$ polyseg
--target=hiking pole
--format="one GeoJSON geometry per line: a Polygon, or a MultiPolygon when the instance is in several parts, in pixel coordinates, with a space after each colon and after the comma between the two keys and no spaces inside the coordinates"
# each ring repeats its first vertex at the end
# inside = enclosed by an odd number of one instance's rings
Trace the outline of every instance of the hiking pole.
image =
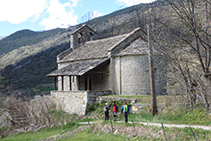
{"type": "Polygon", "coordinates": [[[164,128],[163,123],[161,123],[163,131],[164,136],[166,141],[167,141],[167,138],[166,137],[164,128]]]}
{"type": "Polygon", "coordinates": [[[197,141],[197,139],[191,127],[189,126],[190,129],[196,141],[197,141]]]}
{"type": "Polygon", "coordinates": [[[92,128],[90,122],[88,120],[88,124],[90,127],[91,132],[92,132],[92,128]]]}
{"type": "Polygon", "coordinates": [[[133,121],[133,120],[132,118],[132,123],[135,131],[135,125],[133,121]]]}

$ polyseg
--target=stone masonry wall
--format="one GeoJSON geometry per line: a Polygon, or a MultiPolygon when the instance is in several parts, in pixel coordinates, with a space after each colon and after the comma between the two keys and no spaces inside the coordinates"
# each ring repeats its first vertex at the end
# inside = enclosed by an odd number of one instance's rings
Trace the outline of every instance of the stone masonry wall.
{"type": "Polygon", "coordinates": [[[54,99],[57,106],[57,109],[60,110],[60,109],[71,114],[85,115],[86,113],[87,103],[88,99],[87,92],[85,91],[51,91],[51,95],[53,99],[54,99]]]}
{"type": "MultiPolygon", "coordinates": [[[[114,68],[112,74],[114,74],[113,80],[115,81],[114,85],[113,90],[116,94],[129,95],[140,95],[138,94],[145,95],[150,94],[150,84],[148,56],[146,55],[134,55],[132,56],[119,56],[112,59],[112,61],[115,62],[111,64],[115,65],[112,67],[114,68]]],[[[161,56],[156,56],[154,59],[155,84],[156,86],[156,94],[166,94],[166,72],[165,68],[167,63],[165,62],[161,56]]]]}
{"type": "Polygon", "coordinates": [[[51,96],[52,98],[55,102],[58,110],[62,110],[71,114],[85,115],[86,113],[87,105],[88,103],[91,104],[95,102],[98,97],[99,96],[103,96],[112,94],[112,91],[108,91],[110,90],[106,91],[51,91],[51,96]]]}
{"type": "Polygon", "coordinates": [[[112,93],[113,92],[109,90],[107,91],[90,91],[86,92],[88,93],[88,103],[91,104],[97,101],[98,97],[100,96],[111,95],[112,93]]]}

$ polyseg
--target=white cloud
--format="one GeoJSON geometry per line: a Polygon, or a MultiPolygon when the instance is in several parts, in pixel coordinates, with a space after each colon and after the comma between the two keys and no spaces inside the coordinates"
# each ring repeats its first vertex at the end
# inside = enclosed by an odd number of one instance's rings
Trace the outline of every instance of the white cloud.
{"type": "Polygon", "coordinates": [[[0,3],[0,21],[7,21],[13,24],[18,24],[26,21],[31,17],[35,16],[35,21],[45,9],[46,8],[46,4],[47,0],[1,0],[0,3]]]}
{"type": "Polygon", "coordinates": [[[77,19],[78,19],[76,15],[74,15],[74,11],[73,11],[72,7],[77,6],[77,4],[78,0],[69,0],[71,1],[63,4],[58,1],[60,0],[50,0],[49,5],[48,5],[46,13],[49,15],[48,17],[43,19],[40,24],[46,27],[46,29],[51,29],[57,27],[67,28],[68,27],[71,25],[73,25],[77,24],[77,19]]]}
{"type": "Polygon", "coordinates": [[[73,7],[77,6],[77,4],[79,0],[70,0],[67,2],[63,4],[57,0],[0,0],[0,22],[3,21],[7,21],[11,23],[12,24],[19,24],[21,23],[29,20],[29,18],[33,18],[33,22],[37,21],[37,19],[45,17],[39,24],[45,26],[45,29],[50,29],[58,27],[66,28],[68,26],[77,24],[77,17],[74,13],[73,7]]]}
{"type": "Polygon", "coordinates": [[[122,3],[120,4],[125,4],[126,6],[130,6],[142,3],[151,3],[157,0],[118,0],[116,1],[122,3]]]}

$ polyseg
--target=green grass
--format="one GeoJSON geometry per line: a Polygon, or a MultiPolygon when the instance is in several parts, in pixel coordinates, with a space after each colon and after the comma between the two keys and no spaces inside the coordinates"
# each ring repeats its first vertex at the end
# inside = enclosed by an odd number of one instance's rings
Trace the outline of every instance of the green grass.
{"type": "Polygon", "coordinates": [[[197,140],[206,141],[210,140],[211,138],[211,131],[199,129],[196,129],[192,128],[192,132],[190,128],[186,127],[187,128],[164,128],[166,136],[168,140],[173,140],[190,141],[195,140],[194,135],[193,137],[193,132],[197,140]],[[173,136],[175,137],[172,137],[173,136]]]}
{"type": "Polygon", "coordinates": [[[132,140],[132,139],[125,137],[117,135],[111,134],[112,133],[106,134],[105,134],[101,132],[93,132],[95,133],[88,131],[84,131],[79,133],[78,133],[64,139],[59,140],[62,141],[113,141],[111,140],[116,141],[128,141],[132,140]]]}
{"type": "Polygon", "coordinates": [[[101,132],[91,132],[90,130],[86,130],[86,131],[81,132],[68,137],[64,139],[58,140],[61,141],[113,141],[111,140],[116,141],[130,141],[134,139],[126,137],[125,136],[115,135],[110,133],[106,134],[101,132]]]}
{"type": "Polygon", "coordinates": [[[33,141],[37,141],[43,139],[44,139],[53,135],[60,133],[63,130],[59,129],[46,129],[36,132],[31,132],[21,133],[14,135],[9,136],[5,138],[0,139],[3,141],[30,141],[28,140],[33,141]]]}
{"type": "Polygon", "coordinates": [[[69,130],[72,130],[78,127],[79,125],[75,123],[71,122],[68,123],[64,126],[60,126],[53,128],[46,128],[36,132],[29,132],[21,133],[13,135],[11,135],[7,137],[1,139],[1,141],[30,141],[28,140],[32,141],[36,141],[47,138],[60,133],[63,133],[69,130]]]}
{"type": "MultiPolygon", "coordinates": [[[[180,95],[175,95],[177,96],[171,95],[172,96],[168,95],[161,95],[157,96],[157,103],[160,104],[166,104],[178,102],[179,104],[179,102],[183,102],[185,99],[185,97],[183,97],[180,95]]],[[[109,95],[106,97],[113,97],[128,98],[135,99],[138,101],[135,103],[140,103],[144,104],[148,103],[149,105],[151,102],[151,96],[149,95],[109,95]]]]}
{"type": "MultiPolygon", "coordinates": [[[[211,115],[207,114],[203,109],[199,108],[193,109],[195,110],[190,110],[182,108],[176,108],[175,111],[168,112],[168,109],[164,111],[159,112],[158,115],[152,116],[152,113],[148,112],[143,112],[139,114],[130,114],[128,115],[128,119],[129,121],[142,122],[151,122],[158,123],[175,124],[179,124],[196,125],[200,125],[211,126],[211,115]]],[[[118,115],[118,120],[122,121],[124,120],[123,115],[122,113],[119,117],[118,115]]],[[[110,118],[113,118],[111,114],[110,118]]]]}

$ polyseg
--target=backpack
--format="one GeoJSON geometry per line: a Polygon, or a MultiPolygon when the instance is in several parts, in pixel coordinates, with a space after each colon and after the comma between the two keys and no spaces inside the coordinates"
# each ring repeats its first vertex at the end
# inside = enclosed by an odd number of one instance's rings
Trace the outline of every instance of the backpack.
{"type": "Polygon", "coordinates": [[[126,113],[128,110],[128,106],[126,105],[125,104],[123,109],[126,113]]]}
{"type": "Polygon", "coordinates": [[[106,105],[103,109],[105,113],[107,110],[106,105]]]}
{"type": "Polygon", "coordinates": [[[115,105],[116,110],[118,113],[118,107],[119,106],[115,105]]]}

